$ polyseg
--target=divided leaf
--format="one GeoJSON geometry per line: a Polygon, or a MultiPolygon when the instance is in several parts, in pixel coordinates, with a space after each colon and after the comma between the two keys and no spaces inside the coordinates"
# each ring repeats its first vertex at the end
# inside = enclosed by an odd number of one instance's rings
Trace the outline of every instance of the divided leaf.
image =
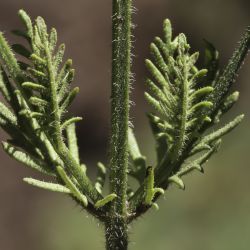
{"type": "MultiPolygon", "coordinates": [[[[15,33],[24,37],[28,40],[29,49],[20,44],[9,45],[1,32],[0,35],[0,56],[1,60],[0,79],[0,91],[13,111],[13,114],[4,104],[0,103],[2,107],[0,117],[0,126],[11,136],[11,140],[16,143],[19,142],[19,147],[24,149],[28,153],[33,152],[28,148],[34,147],[39,149],[41,154],[49,162],[50,168],[55,168],[55,162],[57,157],[52,157],[51,148],[54,153],[64,142],[64,132],[68,127],[72,127],[74,123],[80,121],[81,117],[75,117],[67,118],[65,115],[69,106],[79,91],[79,88],[69,89],[74,77],[74,69],[72,69],[72,61],[68,60],[61,66],[65,49],[64,44],[57,46],[57,34],[54,28],[48,33],[47,27],[42,17],[38,17],[33,24],[30,18],[25,11],[20,10],[19,15],[26,27],[26,31],[16,31],[15,33]],[[28,64],[17,61],[13,51],[29,60],[28,64]]],[[[68,145],[72,149],[72,138],[68,145]]],[[[74,155],[78,164],[79,162],[78,156],[74,155]]],[[[71,153],[76,154],[76,149],[71,153]]],[[[78,147],[75,143],[74,147],[78,147]]]]}
{"type": "Polygon", "coordinates": [[[212,107],[213,103],[204,99],[213,91],[213,86],[207,86],[201,87],[201,80],[207,73],[207,69],[198,70],[195,65],[199,55],[197,52],[192,54],[189,53],[189,45],[184,34],[179,34],[172,42],[172,31],[170,22],[167,19],[164,23],[164,34],[165,40],[163,41],[156,38],[155,42],[151,44],[150,48],[154,61],[146,60],[146,64],[151,76],[146,82],[151,94],[145,92],[145,96],[150,105],[157,111],[158,115],[152,114],[149,115],[150,123],[157,141],[157,154],[159,163],[167,154],[173,164],[179,160],[189,140],[194,136],[197,126],[201,124],[206,123],[209,118],[207,115],[212,107]]]}
{"type": "MultiPolygon", "coordinates": [[[[53,27],[49,32],[43,17],[37,17],[33,23],[26,11],[20,10],[19,15],[27,30],[23,31],[14,31],[15,34],[28,41],[27,47],[20,44],[9,45],[0,31],[0,91],[8,105],[0,104],[0,126],[8,133],[11,138],[5,143],[3,143],[4,150],[13,158],[29,167],[46,174],[56,177],[64,182],[76,199],[85,207],[89,204],[86,196],[82,192],[95,202],[99,199],[103,198],[95,188],[93,184],[86,175],[86,170],[84,170],[80,163],[77,141],[75,131],[75,123],[83,119],[80,117],[67,117],[68,108],[78,93],[79,87],[71,88],[71,85],[74,78],[74,70],[72,67],[72,60],[68,59],[63,63],[65,48],[64,44],[57,45],[57,32],[53,27]],[[21,61],[18,61],[13,51],[17,54],[21,61]],[[65,143],[65,135],[67,135],[67,143],[65,143]],[[63,168],[56,168],[59,164],[63,168]]],[[[62,189],[58,184],[49,184],[31,179],[25,179],[28,183],[38,186],[46,188],[51,190],[62,189]]]]}
{"type": "MultiPolygon", "coordinates": [[[[165,20],[163,26],[163,39],[156,37],[154,41],[150,46],[150,50],[153,58],[152,60],[146,60],[146,66],[150,74],[146,82],[149,92],[145,92],[145,98],[155,111],[148,114],[148,117],[153,134],[156,141],[157,165],[155,170],[156,184],[167,189],[169,183],[174,183],[182,189],[186,188],[181,177],[195,169],[203,172],[202,166],[212,155],[218,151],[222,136],[230,132],[241,123],[245,115],[240,115],[230,122],[214,132],[206,133],[207,129],[220,122],[222,115],[229,111],[237,101],[239,97],[239,92],[230,93],[230,88],[236,77],[237,73],[245,58],[249,49],[250,39],[250,29],[248,28],[241,40],[239,45],[224,71],[220,75],[219,64],[219,53],[212,44],[206,41],[205,58],[205,69],[198,69],[196,65],[199,56],[199,52],[190,53],[190,47],[184,34],[180,34],[173,39],[171,24],[169,20],[165,20]],[[202,154],[187,164],[188,158],[198,153],[202,154]]],[[[152,196],[152,192],[144,191],[148,202],[152,196]]],[[[134,199],[138,204],[138,192],[136,192],[134,199]]],[[[149,185],[147,183],[144,188],[149,185]]]]}

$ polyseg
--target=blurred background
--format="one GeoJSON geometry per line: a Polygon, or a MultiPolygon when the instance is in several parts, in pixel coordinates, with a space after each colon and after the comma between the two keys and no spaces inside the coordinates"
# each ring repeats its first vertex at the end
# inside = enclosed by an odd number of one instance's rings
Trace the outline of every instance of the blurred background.
{"type": "MultiPolygon", "coordinates": [[[[159,202],[160,208],[158,212],[152,211],[132,225],[130,233],[131,240],[130,249],[137,250],[143,249],[166,250],[248,250],[250,243],[250,134],[250,57],[248,57],[234,87],[240,90],[241,97],[239,102],[225,119],[225,121],[242,112],[246,113],[246,118],[239,128],[224,139],[221,151],[205,167],[205,175],[195,173],[185,178],[186,192],[182,192],[173,186],[159,202]]],[[[75,115],[84,117],[84,121],[77,125],[82,161],[88,164],[90,177],[95,175],[95,165],[97,161],[107,162],[107,149],[109,134],[109,123],[110,111],[109,107],[110,85],[111,43],[111,1],[81,0],[64,1],[60,0],[29,1],[25,0],[0,0],[0,30],[4,32],[10,42],[14,43],[17,39],[9,32],[14,28],[22,28],[21,23],[17,16],[17,11],[23,7],[33,18],[39,15],[44,17],[49,27],[56,26],[61,41],[65,42],[67,46],[66,56],[73,59],[77,74],[75,82],[80,87],[81,91],[72,108],[75,115]]],[[[0,250],[84,250],[103,250],[104,239],[103,228],[65,196],[40,190],[22,183],[22,177],[40,177],[11,159],[0,150],[0,250]]],[[[203,51],[204,47],[202,39],[205,38],[213,43],[221,53],[221,68],[225,65],[246,26],[250,24],[250,0],[188,0],[135,0],[137,10],[133,20],[137,27],[134,31],[134,59],[133,70],[136,74],[132,97],[135,103],[131,110],[131,117],[143,153],[149,156],[149,163],[154,164],[154,144],[145,114],[148,108],[143,98],[145,74],[144,59],[149,56],[149,44],[155,35],[161,35],[162,20],[167,17],[171,19],[175,35],[182,31],[187,35],[193,50],[203,51]]],[[[1,141],[7,136],[1,132],[1,141]]]]}

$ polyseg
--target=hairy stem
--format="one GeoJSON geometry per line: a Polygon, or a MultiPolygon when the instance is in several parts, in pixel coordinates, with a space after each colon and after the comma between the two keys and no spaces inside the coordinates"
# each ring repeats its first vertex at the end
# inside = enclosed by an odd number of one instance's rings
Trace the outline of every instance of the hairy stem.
{"type": "Polygon", "coordinates": [[[106,224],[106,247],[108,250],[123,249],[127,249],[128,242],[127,237],[127,208],[126,203],[128,156],[128,131],[129,109],[129,87],[131,63],[131,8],[132,0],[113,0],[112,27],[113,36],[112,51],[112,90],[111,97],[111,136],[110,153],[111,157],[110,162],[110,185],[111,193],[115,193],[117,197],[111,205],[106,224]]]}

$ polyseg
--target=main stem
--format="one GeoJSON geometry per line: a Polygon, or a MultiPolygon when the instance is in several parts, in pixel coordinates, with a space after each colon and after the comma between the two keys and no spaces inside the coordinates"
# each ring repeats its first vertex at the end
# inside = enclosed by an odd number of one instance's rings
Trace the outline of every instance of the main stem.
{"type": "Polygon", "coordinates": [[[112,23],[112,77],[111,100],[111,122],[110,167],[110,183],[111,193],[117,194],[117,198],[112,202],[106,224],[106,250],[126,250],[128,246],[127,219],[127,199],[126,195],[127,187],[128,150],[128,132],[129,110],[129,89],[131,65],[131,8],[132,0],[113,0],[112,23]]]}

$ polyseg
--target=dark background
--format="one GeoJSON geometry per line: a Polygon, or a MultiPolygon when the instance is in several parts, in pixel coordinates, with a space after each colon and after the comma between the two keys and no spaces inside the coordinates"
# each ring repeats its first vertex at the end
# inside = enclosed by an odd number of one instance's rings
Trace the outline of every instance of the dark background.
{"type": "MultiPolygon", "coordinates": [[[[248,250],[250,243],[250,177],[249,151],[250,147],[250,60],[248,57],[236,83],[241,93],[240,101],[225,119],[225,121],[242,112],[246,113],[246,118],[237,130],[225,138],[220,152],[206,166],[206,175],[195,173],[185,179],[187,189],[184,193],[174,187],[165,194],[165,198],[159,202],[160,210],[156,212],[152,210],[149,214],[132,225],[131,235],[131,249],[178,250],[248,250]]],[[[34,18],[39,14],[45,18],[48,26],[56,26],[61,41],[65,42],[67,46],[66,56],[73,59],[77,74],[75,82],[82,91],[72,107],[74,114],[83,116],[85,120],[78,125],[78,131],[82,161],[88,164],[90,175],[94,175],[95,163],[100,160],[107,162],[106,158],[109,130],[109,113],[111,42],[111,1],[79,0],[64,1],[54,0],[33,1],[23,0],[0,0],[0,30],[4,31],[9,41],[14,42],[16,38],[10,33],[11,29],[21,27],[21,23],[17,16],[18,9],[23,8],[34,18]]],[[[39,190],[23,183],[21,178],[37,175],[11,159],[0,150],[0,250],[88,250],[103,249],[104,240],[102,227],[97,225],[93,218],[88,218],[86,214],[68,198],[61,195],[39,190]]],[[[134,16],[134,22],[137,26],[134,32],[134,63],[133,70],[136,74],[132,97],[135,103],[131,110],[131,117],[143,152],[149,155],[149,161],[153,165],[154,153],[154,145],[144,113],[148,109],[143,98],[145,73],[144,60],[148,55],[148,45],[155,35],[161,34],[162,20],[167,17],[171,19],[175,33],[184,32],[188,37],[193,50],[203,51],[204,45],[201,39],[205,38],[215,44],[221,54],[221,67],[225,65],[245,27],[250,24],[250,0],[188,0],[135,0],[135,6],[138,10],[134,16]]],[[[1,132],[1,140],[7,137],[1,132]]]]}

